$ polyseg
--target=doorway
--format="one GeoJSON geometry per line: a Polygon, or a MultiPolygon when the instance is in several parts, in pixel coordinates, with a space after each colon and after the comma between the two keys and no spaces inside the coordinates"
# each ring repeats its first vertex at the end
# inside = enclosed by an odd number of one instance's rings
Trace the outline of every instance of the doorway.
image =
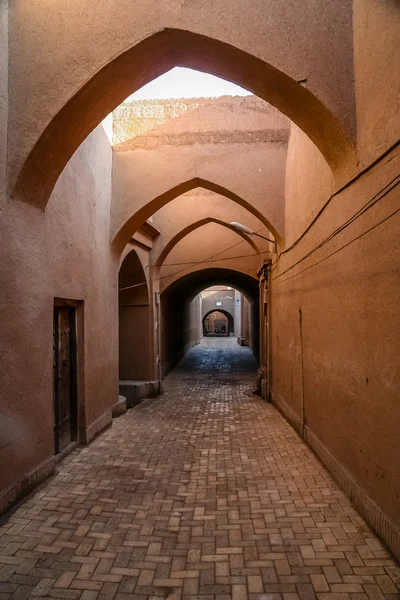
{"type": "Polygon", "coordinates": [[[54,324],[53,335],[54,359],[53,363],[54,375],[54,432],[55,454],[61,453],[68,445],[77,440],[78,422],[77,381],[76,306],[54,306],[54,324]]]}

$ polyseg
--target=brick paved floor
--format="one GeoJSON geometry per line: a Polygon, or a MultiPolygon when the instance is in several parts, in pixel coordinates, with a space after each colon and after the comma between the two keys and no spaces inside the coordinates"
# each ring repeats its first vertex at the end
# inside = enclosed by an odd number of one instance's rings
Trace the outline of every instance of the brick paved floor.
{"type": "Polygon", "coordinates": [[[0,600],[23,600],[28,597],[92,600],[124,599],[241,600],[378,600],[399,598],[400,571],[310,451],[274,408],[251,395],[256,365],[248,348],[239,347],[234,339],[213,339],[192,350],[165,382],[165,395],[155,400],[149,400],[114,422],[114,426],[88,447],[74,452],[60,464],[58,474],[16,511],[0,532],[0,600]]]}

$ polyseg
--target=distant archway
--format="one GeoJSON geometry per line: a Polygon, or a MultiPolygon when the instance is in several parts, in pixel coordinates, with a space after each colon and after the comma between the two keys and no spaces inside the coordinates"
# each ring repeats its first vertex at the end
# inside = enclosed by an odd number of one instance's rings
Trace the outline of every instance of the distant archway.
{"type": "Polygon", "coordinates": [[[175,66],[185,66],[212,74],[231,81],[247,89],[274,106],[299,126],[321,151],[339,182],[351,166],[356,168],[355,149],[339,122],[317,97],[290,76],[255,56],[219,40],[185,30],[166,28],[152,35],[125,51],[103,67],[77,91],[49,123],[31,151],[20,172],[12,192],[12,197],[44,209],[57,180],[69,160],[79,146],[100,122],[132,93],[147,83],[175,66]]]}
{"type": "MultiPolygon", "coordinates": [[[[188,336],[193,334],[187,322],[187,318],[190,312],[191,305],[200,292],[210,287],[222,285],[231,287],[242,293],[250,304],[250,321],[252,349],[257,359],[259,355],[259,283],[257,279],[237,270],[221,268],[202,268],[183,276],[169,285],[161,295],[161,354],[163,375],[169,371],[182,357],[186,348],[190,346],[188,336]]],[[[216,306],[213,310],[220,310],[216,306]]]]}
{"type": "Polygon", "coordinates": [[[203,331],[203,335],[206,336],[213,333],[220,333],[225,334],[228,336],[232,333],[234,333],[234,319],[232,315],[227,311],[222,308],[217,307],[207,312],[204,316],[202,320],[203,331]],[[225,316],[227,321],[227,326],[225,331],[221,331],[213,332],[207,325],[207,320],[215,313],[219,313],[225,316]]]}

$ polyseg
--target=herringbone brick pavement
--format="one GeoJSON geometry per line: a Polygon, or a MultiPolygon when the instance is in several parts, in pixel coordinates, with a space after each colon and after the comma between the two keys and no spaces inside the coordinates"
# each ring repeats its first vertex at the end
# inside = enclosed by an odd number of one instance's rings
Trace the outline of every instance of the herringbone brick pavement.
{"type": "Polygon", "coordinates": [[[76,450],[59,465],[58,474],[33,497],[23,504],[0,529],[0,600],[23,600],[28,597],[73,600],[138,600],[167,598],[171,600],[393,600],[399,597],[400,571],[309,449],[275,409],[250,393],[254,386],[255,364],[249,349],[238,346],[234,338],[206,340],[190,352],[165,381],[165,393],[158,399],[147,401],[114,422],[113,427],[86,448],[76,450]]]}

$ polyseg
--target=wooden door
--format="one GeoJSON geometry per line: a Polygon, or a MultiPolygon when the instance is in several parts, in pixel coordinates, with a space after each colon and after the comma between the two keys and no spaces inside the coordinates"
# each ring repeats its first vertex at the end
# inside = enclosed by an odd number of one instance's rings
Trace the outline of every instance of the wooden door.
{"type": "Polygon", "coordinates": [[[69,444],[76,439],[77,423],[76,380],[76,346],[75,323],[75,307],[61,307],[55,307],[54,322],[54,422],[55,444],[55,453],[59,453],[69,444]]]}

